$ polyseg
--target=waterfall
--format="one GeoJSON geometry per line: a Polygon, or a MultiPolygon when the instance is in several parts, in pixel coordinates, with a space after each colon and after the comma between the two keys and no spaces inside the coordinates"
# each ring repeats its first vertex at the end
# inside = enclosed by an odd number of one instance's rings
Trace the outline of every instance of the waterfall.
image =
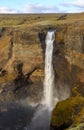
{"type": "Polygon", "coordinates": [[[45,71],[44,86],[44,98],[41,105],[39,105],[35,112],[30,124],[29,126],[28,124],[27,130],[49,130],[50,124],[51,115],[51,111],[56,103],[56,101],[54,99],[54,93],[53,95],[54,87],[54,73],[52,61],[53,49],[53,45],[55,38],[54,31],[48,31],[47,34],[45,42],[46,42],[45,60],[45,71]]]}
{"type": "Polygon", "coordinates": [[[45,41],[46,45],[45,58],[45,71],[44,86],[44,99],[45,105],[49,108],[53,108],[54,102],[53,92],[54,86],[54,73],[52,61],[53,49],[53,45],[55,38],[54,31],[51,31],[51,30],[47,32],[46,40],[45,41]]]}

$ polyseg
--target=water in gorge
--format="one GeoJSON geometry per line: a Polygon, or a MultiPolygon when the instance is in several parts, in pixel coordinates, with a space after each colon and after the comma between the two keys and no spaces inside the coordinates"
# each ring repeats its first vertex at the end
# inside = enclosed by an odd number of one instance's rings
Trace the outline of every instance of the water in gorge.
{"type": "Polygon", "coordinates": [[[54,72],[52,62],[53,46],[53,45],[55,38],[54,31],[51,30],[47,32],[47,35],[45,41],[46,45],[45,56],[45,69],[44,86],[44,95],[41,102],[38,106],[33,107],[31,106],[27,106],[26,108],[20,107],[22,106],[17,107],[16,108],[17,104],[13,107],[13,104],[11,109],[9,108],[8,110],[10,111],[6,111],[1,115],[0,116],[0,120],[2,124],[2,126],[0,123],[0,130],[49,130],[50,128],[50,122],[51,116],[51,112],[56,102],[54,104],[54,98],[53,94],[54,86],[54,72]],[[12,122],[10,121],[15,120],[12,122]],[[5,120],[5,122],[2,121],[5,120]],[[6,125],[6,129],[5,127],[6,125]],[[9,117],[11,118],[8,118],[9,117]]]}
{"type": "Polygon", "coordinates": [[[44,86],[44,96],[42,102],[41,106],[40,104],[36,111],[29,126],[28,127],[27,126],[28,130],[49,130],[50,125],[51,111],[53,108],[55,104],[54,101],[54,95],[53,93],[54,89],[53,91],[54,87],[54,73],[52,61],[53,48],[53,44],[55,39],[54,31],[51,30],[47,32],[46,40],[45,41],[46,45],[45,56],[45,71],[44,86]]]}
{"type": "Polygon", "coordinates": [[[45,104],[48,108],[52,108],[54,104],[53,90],[54,88],[54,72],[52,62],[53,47],[53,45],[55,38],[54,31],[48,31],[46,38],[46,45],[45,60],[45,72],[44,87],[44,96],[45,104]]]}

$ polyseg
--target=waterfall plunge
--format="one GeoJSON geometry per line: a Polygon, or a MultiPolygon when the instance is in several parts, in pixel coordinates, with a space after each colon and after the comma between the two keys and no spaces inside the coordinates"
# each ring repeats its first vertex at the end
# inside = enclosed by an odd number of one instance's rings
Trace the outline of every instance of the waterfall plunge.
{"type": "Polygon", "coordinates": [[[45,60],[45,72],[44,87],[44,98],[42,103],[43,104],[39,106],[36,111],[29,126],[28,125],[27,130],[49,130],[50,125],[51,111],[56,103],[56,100],[55,102],[53,94],[54,84],[54,72],[52,62],[53,46],[53,45],[55,38],[54,31],[48,31],[46,38],[46,45],[45,60]]]}
{"type": "Polygon", "coordinates": [[[45,42],[46,42],[46,46],[45,57],[45,72],[44,87],[44,100],[45,104],[48,108],[52,109],[54,105],[54,99],[53,95],[54,83],[54,73],[52,61],[53,48],[53,44],[55,39],[54,31],[48,31],[47,34],[45,42]]]}

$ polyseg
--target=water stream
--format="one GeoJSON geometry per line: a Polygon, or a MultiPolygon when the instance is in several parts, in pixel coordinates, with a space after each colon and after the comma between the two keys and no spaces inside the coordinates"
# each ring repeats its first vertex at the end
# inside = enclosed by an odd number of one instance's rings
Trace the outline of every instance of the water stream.
{"type": "Polygon", "coordinates": [[[51,129],[49,128],[50,126],[51,112],[53,108],[56,103],[55,101],[54,103],[54,98],[53,94],[54,88],[54,74],[52,62],[53,49],[53,45],[55,38],[55,36],[54,31],[48,31],[47,34],[45,42],[46,43],[45,60],[45,69],[44,86],[44,94],[43,98],[41,102],[37,107],[33,107],[27,106],[29,108],[24,109],[23,107],[17,107],[17,110],[16,107],[18,105],[16,105],[12,108],[7,108],[9,109],[4,111],[6,112],[1,113],[0,120],[0,130],[47,130],[51,129]]]}
{"type": "Polygon", "coordinates": [[[53,49],[53,45],[55,38],[54,31],[49,31],[47,32],[46,41],[46,45],[45,60],[45,72],[44,87],[44,96],[45,104],[48,108],[52,109],[52,108],[54,104],[54,100],[52,99],[54,99],[53,94],[54,89],[53,91],[54,87],[54,73],[52,61],[53,49]]]}
{"type": "Polygon", "coordinates": [[[47,34],[45,42],[46,44],[45,59],[45,71],[44,86],[44,96],[42,101],[42,105],[39,106],[36,111],[29,126],[28,125],[27,130],[49,130],[50,125],[51,113],[52,110],[55,104],[54,101],[54,97],[53,93],[54,89],[54,73],[52,61],[53,49],[53,45],[55,38],[54,31],[48,31],[47,34]]]}

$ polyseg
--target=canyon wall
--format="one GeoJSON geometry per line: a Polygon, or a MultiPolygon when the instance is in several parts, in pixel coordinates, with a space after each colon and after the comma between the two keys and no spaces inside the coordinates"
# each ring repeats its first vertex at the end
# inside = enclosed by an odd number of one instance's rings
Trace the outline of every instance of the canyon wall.
{"type": "Polygon", "coordinates": [[[51,125],[51,129],[57,129],[61,130],[67,127],[72,124],[74,125],[78,123],[79,124],[84,121],[84,116],[83,112],[84,106],[83,107],[84,101],[84,23],[82,20],[77,22],[71,23],[52,24],[48,25],[47,23],[35,24],[28,26],[24,25],[20,26],[14,26],[0,27],[0,102],[6,102],[28,98],[28,101],[40,102],[41,99],[43,95],[43,89],[44,71],[44,67],[45,39],[48,29],[54,29],[56,30],[55,37],[54,45],[53,58],[53,64],[55,75],[55,91],[54,95],[62,102],[59,102],[55,108],[52,113],[51,125]],[[81,117],[78,121],[78,116],[82,116],[81,117]],[[69,112],[69,115],[65,114],[69,112]],[[66,100],[65,101],[66,98],[70,98],[66,100]],[[63,101],[60,100],[65,100],[63,101]],[[64,115],[61,114],[63,113],[64,115]]]}
{"type": "Polygon", "coordinates": [[[58,90],[62,90],[60,91],[62,92],[58,91],[60,95],[66,97],[66,95],[70,93],[70,97],[67,99],[58,103],[57,104],[52,113],[51,126],[51,130],[64,130],[68,128],[70,126],[69,130],[74,130],[78,129],[79,130],[84,129],[84,90],[84,25],[83,27],[84,23],[82,22],[79,23],[75,23],[72,25],[68,25],[66,31],[61,34],[61,36],[62,36],[60,41],[58,40],[60,36],[58,31],[56,36],[58,41],[57,43],[59,47],[57,54],[54,56],[54,64],[55,68],[56,76],[59,77],[57,82],[58,84],[58,90]],[[63,60],[64,58],[64,62],[63,64],[63,60]],[[70,91],[67,90],[71,90],[71,93],[70,91]],[[58,67],[57,65],[58,62],[58,67]]]}
{"type": "MultiPolygon", "coordinates": [[[[1,35],[0,40],[0,68],[0,83],[3,84],[13,81],[13,87],[12,89],[16,92],[25,87],[21,87],[23,86],[27,86],[35,84],[41,84],[41,88],[42,87],[44,75],[44,64],[45,42],[45,38],[47,30],[51,28],[56,29],[54,46],[53,59],[53,63],[55,74],[55,85],[58,91],[54,93],[57,95],[60,100],[70,96],[71,91],[71,87],[72,89],[74,83],[79,80],[83,80],[84,58],[83,52],[84,50],[84,45],[83,47],[84,40],[83,23],[79,24],[77,23],[73,23],[75,24],[66,24],[58,26],[59,25],[53,26],[48,26],[50,25],[44,26],[40,26],[25,28],[27,27],[1,27],[0,31],[1,35]]],[[[3,93],[3,88],[2,86],[1,92],[3,93]]],[[[3,86],[5,85],[0,85],[3,86]]]]}

